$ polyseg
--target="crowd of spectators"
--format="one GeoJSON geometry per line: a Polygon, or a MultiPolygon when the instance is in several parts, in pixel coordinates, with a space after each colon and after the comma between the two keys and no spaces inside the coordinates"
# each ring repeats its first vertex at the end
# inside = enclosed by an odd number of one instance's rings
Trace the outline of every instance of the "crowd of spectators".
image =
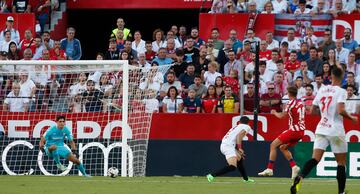
{"type": "Polygon", "coordinates": [[[360,13],[360,5],[358,4],[359,0],[273,0],[269,1],[265,0],[214,0],[211,9],[208,13],[252,13],[256,14],[260,13],[265,14],[278,14],[287,13],[296,15],[307,14],[311,14],[311,15],[328,13],[333,15],[335,17],[342,14],[360,13]]]}
{"type": "MultiPolygon", "coordinates": [[[[142,107],[148,112],[181,113],[238,113],[240,109],[240,98],[244,99],[244,111],[251,114],[254,110],[254,79],[255,61],[254,42],[260,42],[259,81],[260,113],[268,113],[273,109],[280,111],[287,100],[286,88],[293,85],[298,88],[298,99],[303,99],[307,112],[309,112],[312,100],[321,86],[331,84],[331,69],[336,66],[346,71],[341,87],[347,90],[349,102],[345,105],[350,113],[360,113],[360,103],[358,96],[360,77],[360,45],[353,39],[351,29],[345,28],[342,39],[332,40],[332,30],[326,29],[323,37],[316,37],[311,26],[306,27],[306,36],[301,38],[292,27],[288,29],[286,37],[279,41],[274,39],[271,31],[267,32],[263,40],[256,36],[256,32],[252,29],[247,30],[245,37],[239,37],[237,30],[231,29],[228,33],[228,39],[220,40],[220,30],[216,28],[211,29],[211,36],[206,40],[200,38],[198,28],[194,27],[189,30],[184,26],[170,26],[169,30],[154,29],[152,40],[143,40],[141,32],[128,29],[123,18],[117,18],[116,28],[109,32],[108,51],[97,53],[96,60],[127,60],[131,65],[139,67],[142,71],[130,73],[130,77],[134,86],[130,106],[137,108],[142,107]],[[161,67],[169,67],[167,71],[160,71],[161,67]],[[245,95],[240,96],[242,88],[245,95]]],[[[28,69],[24,67],[13,67],[3,66],[2,70],[21,72],[14,76],[2,76],[1,94],[4,110],[17,111],[48,111],[48,106],[54,106],[54,97],[67,96],[65,112],[107,112],[121,110],[121,74],[114,72],[85,72],[69,75],[53,74],[57,71],[53,67],[44,65],[28,69]]],[[[70,26],[67,30],[67,36],[61,40],[52,40],[48,31],[34,36],[32,30],[26,30],[23,38],[11,25],[13,19],[10,15],[7,21],[7,28],[0,32],[4,37],[0,42],[0,60],[80,60],[82,51],[81,44],[75,37],[75,29],[70,26]]],[[[303,1],[291,1],[275,0],[270,2],[256,1],[229,1],[214,1],[212,12],[217,13],[215,7],[222,3],[233,4],[233,9],[245,11],[252,10],[251,6],[262,7],[272,6],[275,13],[295,12],[299,9],[303,11],[303,1]]],[[[328,10],[339,3],[347,3],[344,7],[350,10],[352,1],[341,1],[335,0],[333,6],[327,5],[328,10]]],[[[306,7],[311,5],[315,11],[314,1],[305,1],[306,7]]],[[[325,1],[317,0],[316,5],[325,1]]]]}

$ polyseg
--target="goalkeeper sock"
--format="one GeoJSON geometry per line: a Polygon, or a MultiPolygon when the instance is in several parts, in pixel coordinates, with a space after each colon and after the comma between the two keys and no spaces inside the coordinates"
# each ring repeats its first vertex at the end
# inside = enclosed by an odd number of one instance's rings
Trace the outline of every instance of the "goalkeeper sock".
{"type": "Polygon", "coordinates": [[[338,189],[339,193],[343,193],[345,188],[346,180],[346,173],[345,166],[337,166],[337,175],[338,189]]]}
{"type": "Polygon", "coordinates": [[[85,169],[82,163],[81,163],[78,165],[77,166],[79,170],[82,174],[83,175],[85,175],[83,176],[87,175],[85,171],[85,169]]]}
{"type": "Polygon", "coordinates": [[[244,180],[248,180],[248,176],[245,169],[243,162],[243,159],[241,159],[241,160],[237,162],[237,167],[242,176],[244,180]]]}
{"type": "Polygon", "coordinates": [[[51,152],[53,159],[54,160],[56,164],[61,165],[60,158],[60,157],[56,149],[51,152]]]}
{"type": "Polygon", "coordinates": [[[300,175],[301,177],[305,178],[318,163],[318,161],[313,158],[311,160],[307,161],[300,175]]]}
{"type": "Polygon", "coordinates": [[[236,167],[232,165],[228,165],[218,171],[214,173],[210,174],[215,177],[218,176],[222,175],[235,170],[236,168],[236,167]]]}

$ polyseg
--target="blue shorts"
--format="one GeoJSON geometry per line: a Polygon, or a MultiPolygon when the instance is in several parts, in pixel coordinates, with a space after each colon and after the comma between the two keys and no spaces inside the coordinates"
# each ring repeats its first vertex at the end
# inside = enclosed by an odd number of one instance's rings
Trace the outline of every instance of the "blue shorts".
{"type": "MultiPolygon", "coordinates": [[[[56,150],[60,157],[62,158],[66,158],[70,155],[68,154],[71,154],[71,150],[68,147],[62,146],[57,146],[56,150]]],[[[49,152],[48,147],[45,147],[45,149],[46,155],[47,155],[52,158],[53,158],[53,154],[49,152]]]]}

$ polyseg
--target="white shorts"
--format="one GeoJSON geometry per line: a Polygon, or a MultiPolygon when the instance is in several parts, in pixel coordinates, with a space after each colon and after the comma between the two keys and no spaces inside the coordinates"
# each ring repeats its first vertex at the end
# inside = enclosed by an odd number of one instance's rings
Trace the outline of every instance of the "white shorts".
{"type": "Polygon", "coordinates": [[[225,154],[226,159],[228,159],[232,157],[237,157],[235,146],[234,144],[233,146],[231,145],[221,144],[220,149],[221,152],[224,156],[225,154]]]}
{"type": "Polygon", "coordinates": [[[348,150],[347,143],[344,136],[331,136],[321,135],[317,134],[315,138],[314,145],[314,149],[317,149],[326,150],[326,148],[330,145],[333,153],[347,153],[348,150]]]}

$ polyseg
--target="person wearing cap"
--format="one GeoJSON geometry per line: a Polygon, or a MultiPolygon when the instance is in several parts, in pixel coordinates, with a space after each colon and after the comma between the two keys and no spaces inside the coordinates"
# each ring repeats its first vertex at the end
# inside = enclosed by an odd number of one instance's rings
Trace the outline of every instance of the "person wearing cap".
{"type": "Polygon", "coordinates": [[[15,41],[16,45],[17,44],[20,42],[20,38],[19,31],[15,29],[14,29],[13,25],[14,27],[14,18],[12,16],[8,16],[6,22],[6,28],[0,32],[0,41],[3,41],[5,38],[5,33],[6,31],[10,31],[11,36],[11,40],[15,41]]]}

